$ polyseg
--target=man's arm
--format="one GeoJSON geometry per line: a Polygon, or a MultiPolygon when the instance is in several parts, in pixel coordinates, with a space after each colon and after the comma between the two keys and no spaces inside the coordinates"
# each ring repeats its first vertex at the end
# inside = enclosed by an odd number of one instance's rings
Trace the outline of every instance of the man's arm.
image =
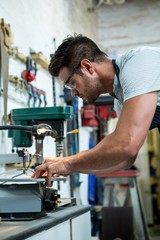
{"type": "Polygon", "coordinates": [[[115,131],[107,136],[98,144],[92,149],[87,151],[78,153],[75,157],[75,159],[68,160],[69,168],[73,171],[78,171],[84,169],[87,173],[87,169],[109,169],[110,172],[117,170],[117,167],[119,170],[131,165],[135,159],[145,139],[152,120],[155,112],[157,101],[157,93],[155,92],[150,93],[135,97],[126,101],[123,108],[118,121],[115,131]]]}
{"type": "Polygon", "coordinates": [[[61,175],[66,175],[70,174],[74,172],[89,173],[100,173],[104,172],[109,173],[117,171],[131,166],[135,160],[138,153],[145,139],[152,120],[155,112],[157,101],[157,92],[153,92],[147,94],[141,95],[128,100],[125,102],[117,124],[116,128],[114,132],[108,135],[99,143],[93,148],[89,150],[80,152],[74,155],[69,157],[57,158],[50,158],[43,164],[37,168],[35,175],[37,178],[41,173],[41,171],[46,170],[48,171],[48,179],[52,176],[61,175]]]}

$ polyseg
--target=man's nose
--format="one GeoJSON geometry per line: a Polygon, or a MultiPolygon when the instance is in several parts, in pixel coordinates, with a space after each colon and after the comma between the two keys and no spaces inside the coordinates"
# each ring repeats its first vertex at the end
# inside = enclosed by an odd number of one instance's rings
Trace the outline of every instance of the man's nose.
{"type": "Polygon", "coordinates": [[[78,96],[78,94],[77,90],[73,88],[72,90],[71,88],[71,96],[74,97],[78,96]]]}

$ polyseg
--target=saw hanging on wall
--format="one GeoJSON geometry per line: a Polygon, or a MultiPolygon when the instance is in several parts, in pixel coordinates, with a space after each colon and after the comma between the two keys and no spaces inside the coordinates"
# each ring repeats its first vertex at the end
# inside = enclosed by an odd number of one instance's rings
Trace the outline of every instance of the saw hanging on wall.
{"type": "Polygon", "coordinates": [[[8,81],[9,63],[9,57],[8,53],[4,44],[4,36],[2,31],[0,28],[0,107],[3,108],[2,114],[3,112],[4,116],[3,114],[3,120],[6,125],[7,119],[7,109],[8,91],[8,81]],[[1,104],[1,99],[2,101],[1,94],[3,97],[3,104],[1,104]]]}

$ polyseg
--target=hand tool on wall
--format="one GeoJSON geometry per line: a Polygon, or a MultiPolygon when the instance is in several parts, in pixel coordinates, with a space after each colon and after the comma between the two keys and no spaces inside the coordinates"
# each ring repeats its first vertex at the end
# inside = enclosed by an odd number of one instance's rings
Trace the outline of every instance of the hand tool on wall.
{"type": "MultiPolygon", "coordinates": [[[[56,96],[55,83],[55,77],[52,76],[52,84],[53,98],[53,106],[56,106],[56,96]]],[[[55,52],[56,50],[56,40],[57,39],[53,38],[54,50],[55,52]]],[[[50,56],[52,59],[53,54],[51,54],[50,56]]]]}
{"type": "Polygon", "coordinates": [[[31,101],[32,97],[33,97],[31,84],[26,81],[24,83],[26,87],[26,89],[28,96],[27,106],[30,107],[31,107],[31,101]]]}
{"type": "Polygon", "coordinates": [[[32,85],[31,86],[32,93],[33,99],[33,107],[36,107],[37,97],[37,88],[32,85]]]}
{"type": "Polygon", "coordinates": [[[37,96],[39,103],[38,102],[38,107],[40,107],[42,103],[41,94],[42,96],[41,90],[39,89],[37,89],[37,96]]]}
{"type": "Polygon", "coordinates": [[[27,57],[26,62],[26,71],[25,69],[22,73],[22,78],[26,80],[27,82],[31,82],[31,81],[35,80],[36,74],[37,74],[37,70],[36,63],[34,63],[34,67],[33,68],[32,59],[29,57],[27,57]]]}
{"type": "Polygon", "coordinates": [[[3,99],[4,115],[3,119],[6,124],[7,121],[7,108],[8,90],[8,80],[9,62],[9,56],[6,50],[4,43],[4,36],[2,31],[0,28],[0,90],[1,90],[0,94],[3,93],[3,99]]]}
{"type": "Polygon", "coordinates": [[[46,92],[42,90],[41,91],[43,98],[44,105],[46,108],[47,105],[46,92]]]}

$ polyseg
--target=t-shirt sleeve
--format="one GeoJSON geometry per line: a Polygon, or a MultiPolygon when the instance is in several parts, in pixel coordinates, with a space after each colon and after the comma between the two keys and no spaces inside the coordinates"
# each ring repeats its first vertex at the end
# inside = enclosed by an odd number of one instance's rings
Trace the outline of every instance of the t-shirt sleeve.
{"type": "Polygon", "coordinates": [[[128,60],[126,62],[124,65],[122,73],[120,78],[121,80],[121,85],[123,90],[124,100],[124,101],[133,97],[150,92],[160,90],[160,52],[158,52],[151,50],[147,49],[139,52],[132,57],[128,60]]]}
{"type": "Polygon", "coordinates": [[[123,106],[121,102],[117,99],[114,99],[114,109],[117,115],[117,117],[119,117],[123,106]]]}

